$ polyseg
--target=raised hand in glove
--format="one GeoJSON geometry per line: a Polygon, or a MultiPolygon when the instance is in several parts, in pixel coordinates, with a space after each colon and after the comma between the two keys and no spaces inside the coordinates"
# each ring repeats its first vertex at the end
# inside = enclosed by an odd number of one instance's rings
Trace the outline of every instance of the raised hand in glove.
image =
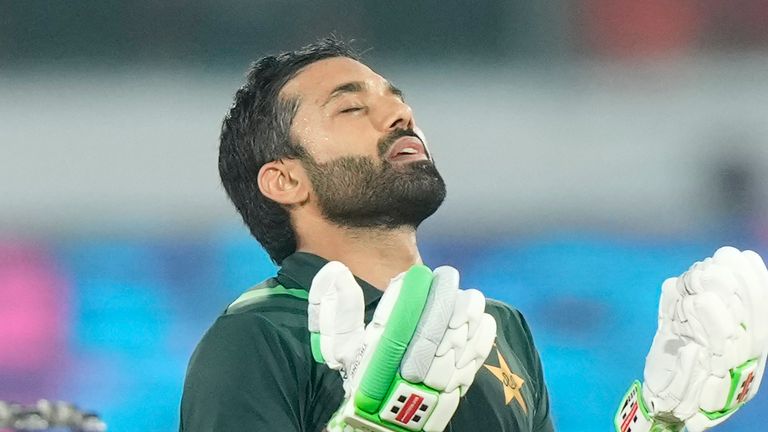
{"type": "Polygon", "coordinates": [[[695,264],[680,277],[668,279],[663,285],[659,311],[659,327],[646,360],[644,384],[634,383],[622,402],[614,420],[615,430],[623,432],[664,431],[678,431],[685,427],[692,432],[703,431],[723,422],[757,393],[763,373],[768,352],[768,270],[759,255],[751,251],[742,252],[732,247],[725,247],[718,250],[713,256],[695,264]]]}
{"type": "Polygon", "coordinates": [[[459,290],[459,273],[451,267],[441,267],[432,272],[425,266],[417,265],[392,280],[381,299],[368,326],[364,325],[364,304],[362,291],[347,267],[338,262],[330,262],[320,270],[313,280],[309,296],[309,325],[314,359],[340,372],[344,381],[345,401],[326,427],[329,431],[414,431],[439,432],[445,428],[491,349],[496,333],[496,323],[490,315],[484,313],[486,299],[478,290],[459,290]]]}

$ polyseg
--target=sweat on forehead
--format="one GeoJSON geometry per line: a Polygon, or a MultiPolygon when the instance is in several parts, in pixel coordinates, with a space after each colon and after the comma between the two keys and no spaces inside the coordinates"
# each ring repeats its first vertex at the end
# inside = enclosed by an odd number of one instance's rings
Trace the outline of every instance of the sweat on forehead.
{"type": "Polygon", "coordinates": [[[348,57],[334,57],[317,61],[306,66],[284,85],[280,93],[281,98],[299,98],[305,101],[311,101],[321,105],[333,96],[345,93],[354,93],[368,91],[384,91],[401,96],[401,92],[393,86],[385,79],[364,64],[348,57]]]}

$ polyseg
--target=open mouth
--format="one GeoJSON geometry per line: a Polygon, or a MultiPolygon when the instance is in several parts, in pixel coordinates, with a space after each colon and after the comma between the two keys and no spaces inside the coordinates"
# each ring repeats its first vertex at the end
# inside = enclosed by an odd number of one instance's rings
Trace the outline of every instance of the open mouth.
{"type": "Polygon", "coordinates": [[[419,138],[412,136],[405,136],[397,140],[396,140],[387,156],[387,160],[392,163],[403,163],[424,160],[428,160],[425,148],[423,144],[419,138]]]}

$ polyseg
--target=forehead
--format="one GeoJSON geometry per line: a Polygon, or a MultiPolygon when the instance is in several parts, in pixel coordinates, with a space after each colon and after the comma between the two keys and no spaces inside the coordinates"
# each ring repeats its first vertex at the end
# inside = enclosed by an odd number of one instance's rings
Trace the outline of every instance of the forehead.
{"type": "Polygon", "coordinates": [[[332,92],[338,85],[354,81],[362,82],[372,88],[389,85],[387,81],[367,66],[355,60],[344,57],[335,57],[317,61],[305,67],[294,77],[286,83],[280,93],[284,97],[299,97],[305,102],[309,101],[320,102],[332,92]]]}

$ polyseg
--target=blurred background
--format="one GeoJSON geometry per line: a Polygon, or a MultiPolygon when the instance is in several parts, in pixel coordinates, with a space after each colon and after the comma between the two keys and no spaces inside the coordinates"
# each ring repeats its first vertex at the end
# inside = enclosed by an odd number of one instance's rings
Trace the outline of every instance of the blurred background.
{"type": "MultiPolygon", "coordinates": [[[[768,3],[761,0],[420,1],[416,2],[228,0],[174,1],[0,1],[0,400],[65,399],[101,413],[113,431],[172,431],[178,428],[178,407],[186,365],[195,344],[224,307],[240,293],[276,270],[242,225],[220,186],[216,167],[219,125],[250,62],[260,56],[296,48],[332,32],[356,42],[372,67],[404,90],[448,184],[449,196],[442,209],[422,227],[420,239],[427,265],[452,264],[461,270],[465,284],[518,307],[529,320],[545,366],[557,428],[563,432],[608,430],[614,410],[631,380],[640,377],[654,331],[660,283],[725,244],[768,252],[768,3]]],[[[756,400],[718,431],[757,431],[766,420],[768,392],[765,388],[756,400]]]]}

